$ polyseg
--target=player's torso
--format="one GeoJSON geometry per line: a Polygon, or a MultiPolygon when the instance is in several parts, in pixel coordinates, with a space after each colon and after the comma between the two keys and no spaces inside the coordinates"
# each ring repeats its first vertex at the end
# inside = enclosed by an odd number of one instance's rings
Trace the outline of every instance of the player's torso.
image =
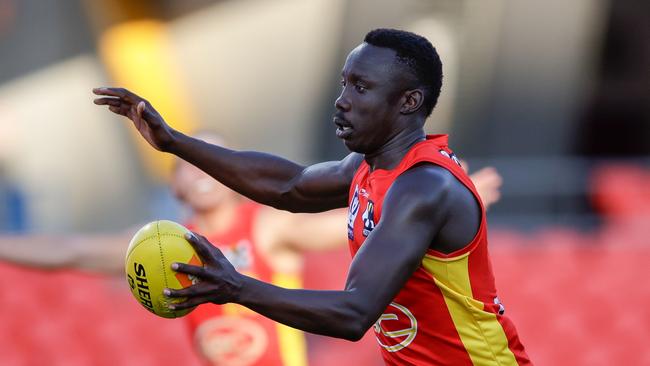
{"type": "MultiPolygon", "coordinates": [[[[304,338],[302,333],[281,325],[242,306],[235,304],[216,305],[212,304],[202,304],[186,317],[197,349],[211,365],[240,366],[306,366],[304,338]]],[[[299,277],[274,273],[256,247],[252,233],[252,225],[259,205],[248,203],[240,206],[235,225],[224,234],[207,236],[208,240],[220,249],[239,272],[260,280],[288,287],[299,287],[299,277]]]]}
{"type": "MultiPolygon", "coordinates": [[[[460,251],[446,255],[429,250],[419,267],[374,325],[373,329],[386,363],[392,365],[489,365],[499,361],[503,365],[517,364],[510,343],[516,348],[520,345],[509,321],[498,314],[502,307],[497,297],[487,250],[487,230],[484,216],[479,230],[473,241],[460,251]]],[[[446,144],[446,136],[431,136],[428,141],[416,145],[395,169],[370,171],[364,161],[352,182],[349,199],[348,236],[352,255],[356,254],[381,218],[384,196],[397,176],[415,164],[428,162],[444,167],[453,174],[477,196],[475,188],[462,170],[458,161],[446,144]]],[[[396,243],[396,249],[409,243],[396,243]]]]}

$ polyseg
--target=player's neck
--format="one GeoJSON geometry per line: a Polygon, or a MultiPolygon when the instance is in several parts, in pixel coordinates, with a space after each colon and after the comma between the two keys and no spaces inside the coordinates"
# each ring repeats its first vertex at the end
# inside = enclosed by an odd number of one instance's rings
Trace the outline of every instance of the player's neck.
{"type": "Polygon", "coordinates": [[[372,171],[378,169],[389,170],[395,168],[401,161],[413,145],[426,139],[426,134],[422,128],[401,132],[388,140],[389,141],[379,149],[373,153],[365,154],[365,159],[372,171]]]}
{"type": "Polygon", "coordinates": [[[230,200],[227,202],[222,202],[214,209],[195,213],[194,221],[200,234],[207,235],[219,235],[224,233],[231,228],[235,221],[237,212],[237,208],[240,203],[235,200],[230,200]]]}

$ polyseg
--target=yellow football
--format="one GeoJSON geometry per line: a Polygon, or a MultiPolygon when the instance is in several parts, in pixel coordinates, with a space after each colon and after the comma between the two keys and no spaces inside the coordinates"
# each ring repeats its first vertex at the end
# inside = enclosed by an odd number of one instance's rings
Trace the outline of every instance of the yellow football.
{"type": "Polygon", "coordinates": [[[187,287],[196,282],[195,277],[173,271],[170,266],[174,262],[202,265],[200,259],[189,242],[183,237],[190,230],[177,223],[166,220],[158,220],[150,223],[141,228],[134,236],[130,243],[126,253],[125,268],[127,279],[132,293],[139,303],[152,313],[165,318],[174,318],[184,316],[194,309],[178,310],[170,310],[167,306],[171,303],[183,301],[185,299],[171,299],[164,296],[162,291],[166,288],[179,289],[187,287]]]}

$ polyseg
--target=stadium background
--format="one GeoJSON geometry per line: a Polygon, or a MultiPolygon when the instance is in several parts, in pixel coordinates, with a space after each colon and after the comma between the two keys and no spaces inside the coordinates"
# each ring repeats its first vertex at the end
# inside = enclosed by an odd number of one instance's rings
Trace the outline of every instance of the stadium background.
{"type": "MultiPolygon", "coordinates": [[[[128,125],[92,105],[91,87],[120,84],[146,96],[173,125],[189,132],[200,128],[218,131],[242,148],[273,152],[305,163],[344,156],[343,146],[334,136],[330,118],[337,93],[340,68],[348,51],[359,43],[366,31],[378,26],[404,28],[427,36],[442,54],[445,76],[442,97],[427,126],[430,131],[451,133],[452,147],[475,168],[494,164],[504,177],[503,198],[489,213],[492,253],[499,292],[533,360],[540,365],[650,365],[650,287],[646,282],[650,256],[650,8],[647,1],[579,0],[569,1],[463,0],[222,0],[160,1],[77,0],[0,0],[0,233],[116,232],[156,218],[178,219],[177,206],[164,185],[170,159],[143,146],[128,125]]],[[[181,322],[158,319],[141,310],[128,294],[123,280],[70,271],[42,272],[0,262],[0,351],[3,365],[146,365],[197,364],[181,322]]],[[[360,345],[309,335],[311,365],[379,364],[373,338],[367,336],[360,345]]],[[[343,283],[347,249],[321,254],[308,254],[305,284],[312,288],[338,288],[343,283]]]]}

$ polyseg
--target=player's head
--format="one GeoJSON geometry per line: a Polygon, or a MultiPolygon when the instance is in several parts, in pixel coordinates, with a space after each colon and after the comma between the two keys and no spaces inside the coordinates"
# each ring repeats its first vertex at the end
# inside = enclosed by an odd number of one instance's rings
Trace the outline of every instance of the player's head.
{"type": "Polygon", "coordinates": [[[366,35],[363,43],[350,52],[342,71],[342,92],[335,104],[337,110],[335,121],[339,127],[337,133],[352,151],[366,153],[374,151],[399,131],[410,128],[421,129],[426,118],[431,114],[440,93],[442,81],[442,65],[436,50],[427,39],[413,33],[391,29],[376,29],[366,35]]]}
{"type": "MultiPolygon", "coordinates": [[[[196,167],[180,159],[176,159],[171,181],[171,187],[174,193],[179,200],[190,207],[194,211],[200,213],[214,210],[225,203],[229,203],[239,199],[239,195],[196,167]]],[[[225,144],[223,138],[216,134],[208,132],[199,132],[195,137],[209,143],[224,146],[225,144]]]]}

